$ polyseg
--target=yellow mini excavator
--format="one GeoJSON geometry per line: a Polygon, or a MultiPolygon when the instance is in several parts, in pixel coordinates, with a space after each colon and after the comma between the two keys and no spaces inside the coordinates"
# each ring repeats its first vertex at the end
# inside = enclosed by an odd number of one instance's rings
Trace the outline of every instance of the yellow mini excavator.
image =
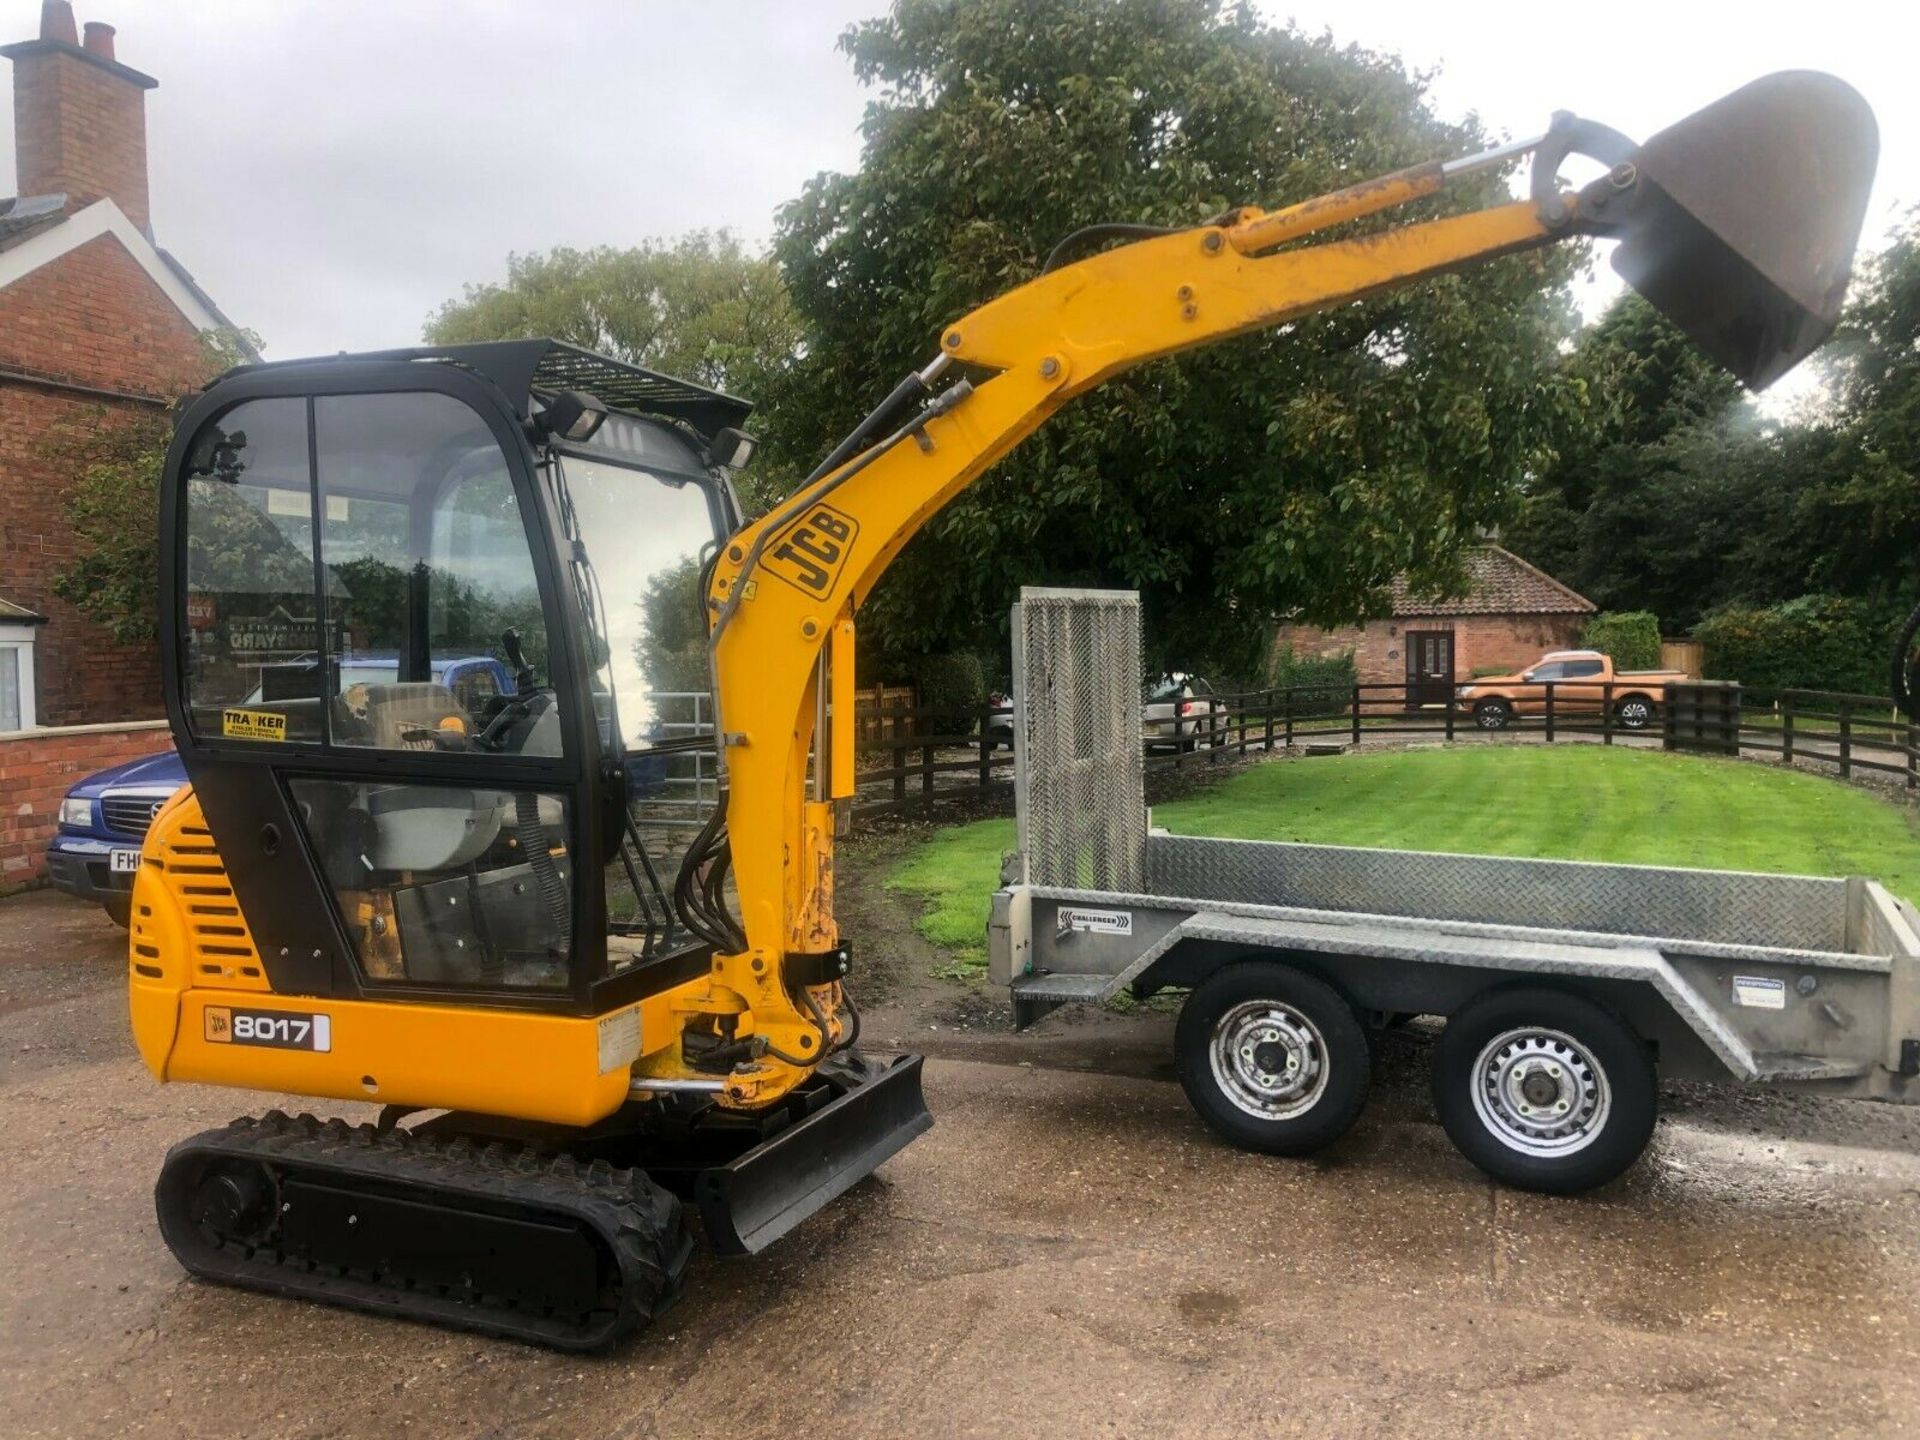
{"type": "Polygon", "coordinates": [[[1758,389],[1815,349],[1836,324],[1876,159],[1875,122],[1858,94],[1830,77],[1798,71],[1761,79],[1641,144],[1565,113],[1539,138],[1395,173],[1269,213],[1247,208],[1176,231],[1100,225],[1066,238],[1038,277],[950,324],[925,368],[906,377],[796,492],[757,521],[743,518],[729,479],[753,449],[741,400],[550,341],[455,345],[243,366],[220,377],[183,412],[163,476],[160,610],[168,718],[192,782],[151,821],[133,894],[129,1006],[139,1052],[156,1077],[380,1104],[377,1124],[265,1114],[184,1140],[167,1155],[155,1195],[161,1233],[187,1270],[211,1280],[583,1350],[631,1333],[677,1295],[690,1251],[687,1207],[720,1252],[759,1251],[926,1130],[919,1057],[864,1058],[832,896],[835,820],[853,793],[854,614],[899,550],[930,516],[1073,397],[1134,365],[1487,259],[1580,236],[1613,237],[1615,268],[1719,362],[1758,389]],[[1532,154],[1529,197],[1365,233],[1351,223],[1532,154]],[[1577,153],[1605,172],[1576,191],[1558,172],[1577,153]]]}

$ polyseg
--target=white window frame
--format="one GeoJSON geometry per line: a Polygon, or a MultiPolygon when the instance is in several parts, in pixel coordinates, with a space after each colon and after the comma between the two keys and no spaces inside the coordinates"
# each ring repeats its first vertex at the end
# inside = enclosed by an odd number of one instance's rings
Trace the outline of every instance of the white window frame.
{"type": "Polygon", "coordinates": [[[34,656],[37,625],[0,622],[0,652],[13,652],[18,668],[20,711],[20,730],[37,729],[35,670],[34,656]]]}

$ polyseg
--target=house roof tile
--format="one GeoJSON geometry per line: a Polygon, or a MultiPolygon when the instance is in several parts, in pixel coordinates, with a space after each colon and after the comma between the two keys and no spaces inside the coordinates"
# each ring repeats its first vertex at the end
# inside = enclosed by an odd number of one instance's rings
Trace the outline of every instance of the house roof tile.
{"type": "Polygon", "coordinates": [[[1403,577],[1396,577],[1392,586],[1392,613],[1395,617],[1506,614],[1588,614],[1598,610],[1594,603],[1498,545],[1488,544],[1469,549],[1462,560],[1469,580],[1465,595],[1452,597],[1414,596],[1403,577]]]}

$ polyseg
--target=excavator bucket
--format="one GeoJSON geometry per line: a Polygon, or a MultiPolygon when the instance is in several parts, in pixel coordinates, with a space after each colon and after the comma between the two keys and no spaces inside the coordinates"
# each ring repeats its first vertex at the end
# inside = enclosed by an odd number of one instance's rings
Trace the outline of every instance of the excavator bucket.
{"type": "Polygon", "coordinates": [[[1838,321],[1877,160],[1877,127],[1869,106],[1855,90],[1833,77],[1814,71],[1785,71],[1756,80],[1650,138],[1633,159],[1641,185],[1631,213],[1621,224],[1613,262],[1616,271],[1714,359],[1753,390],[1761,390],[1822,344],[1838,321]]]}

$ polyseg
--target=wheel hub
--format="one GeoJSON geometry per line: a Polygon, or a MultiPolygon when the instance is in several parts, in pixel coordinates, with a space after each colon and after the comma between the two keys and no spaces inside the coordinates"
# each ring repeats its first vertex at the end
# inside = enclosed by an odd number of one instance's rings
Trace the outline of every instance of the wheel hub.
{"type": "Polygon", "coordinates": [[[1314,1023],[1291,1006],[1275,1001],[1253,1001],[1234,1006],[1215,1022],[1209,1057],[1214,1079],[1223,1093],[1239,1108],[1262,1119],[1287,1119],[1304,1112],[1318,1101],[1327,1083],[1326,1043],[1314,1023]]]}
{"type": "Polygon", "coordinates": [[[1611,1088],[1603,1069],[1586,1046],[1563,1032],[1539,1028],[1510,1030],[1492,1039],[1480,1053],[1474,1071],[1473,1106],[1482,1121],[1505,1145],[1524,1153],[1546,1157],[1570,1154],[1588,1146],[1604,1127],[1611,1110],[1611,1088]]]}

